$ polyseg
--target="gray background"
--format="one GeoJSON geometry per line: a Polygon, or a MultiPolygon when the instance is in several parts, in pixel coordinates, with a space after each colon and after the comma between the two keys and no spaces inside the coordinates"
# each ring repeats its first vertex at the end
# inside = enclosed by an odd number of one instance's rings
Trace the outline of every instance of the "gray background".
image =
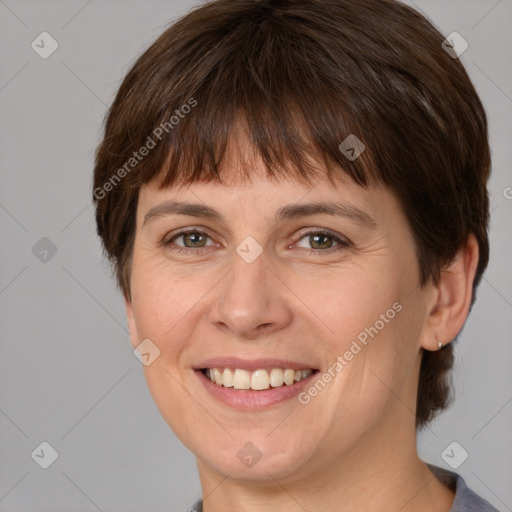
{"type": "MultiPolygon", "coordinates": [[[[90,196],[94,149],[100,140],[103,116],[126,72],[137,56],[163,31],[166,23],[198,3],[189,1],[0,1],[0,110],[1,150],[0,226],[2,234],[0,280],[1,344],[0,375],[0,512],[68,511],[179,511],[201,496],[194,456],[180,444],[159,414],[146,387],[141,366],[131,351],[121,295],[116,289],[95,232],[90,196]],[[42,31],[48,31],[60,46],[48,59],[42,59],[31,47],[31,43],[42,31]],[[44,471],[30,456],[43,440],[51,444],[60,456],[44,471]],[[42,237],[48,237],[58,249],[43,262],[31,250],[42,237]]],[[[470,455],[457,470],[472,488],[502,511],[512,510],[512,387],[511,356],[512,278],[510,268],[512,199],[511,151],[512,61],[507,56],[511,48],[512,0],[417,0],[414,4],[446,35],[457,30],[470,44],[461,58],[480,94],[489,116],[494,168],[490,188],[492,206],[491,261],[480,288],[477,302],[459,340],[455,378],[458,401],[420,437],[420,453],[426,460],[449,469],[440,454],[453,441],[457,441],[470,455]]]]}

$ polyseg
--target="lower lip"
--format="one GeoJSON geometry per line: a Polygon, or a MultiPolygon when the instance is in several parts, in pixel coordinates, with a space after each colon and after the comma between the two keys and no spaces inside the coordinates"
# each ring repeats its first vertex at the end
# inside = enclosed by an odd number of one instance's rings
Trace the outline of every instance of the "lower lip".
{"type": "Polygon", "coordinates": [[[259,391],[251,390],[238,390],[218,385],[205,376],[200,370],[194,370],[201,382],[205,387],[216,399],[229,406],[241,410],[252,410],[265,408],[295,397],[308,385],[311,379],[315,377],[318,372],[314,372],[310,375],[302,380],[291,385],[283,385],[279,387],[259,391]]]}

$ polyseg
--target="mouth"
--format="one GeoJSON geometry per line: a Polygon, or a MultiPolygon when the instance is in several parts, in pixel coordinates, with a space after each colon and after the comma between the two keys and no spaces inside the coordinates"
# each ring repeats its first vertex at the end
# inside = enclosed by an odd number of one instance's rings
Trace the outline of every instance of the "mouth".
{"type": "Polygon", "coordinates": [[[290,386],[307,378],[319,370],[309,368],[299,369],[295,370],[291,368],[262,368],[251,371],[240,368],[216,368],[203,368],[199,370],[205,377],[218,386],[226,388],[231,388],[235,390],[246,390],[259,391],[276,388],[284,386],[290,386]]]}
{"type": "Polygon", "coordinates": [[[319,369],[300,363],[284,360],[269,359],[247,360],[225,357],[212,359],[205,361],[193,369],[207,392],[219,402],[232,408],[242,411],[260,410],[279,403],[297,396],[315,377],[319,373],[319,369]]]}

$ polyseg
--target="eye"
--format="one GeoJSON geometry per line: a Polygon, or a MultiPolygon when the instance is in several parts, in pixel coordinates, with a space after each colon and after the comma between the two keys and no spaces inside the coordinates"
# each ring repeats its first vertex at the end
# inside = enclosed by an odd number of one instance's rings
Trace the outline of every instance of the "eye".
{"type": "Polygon", "coordinates": [[[174,235],[169,239],[165,240],[162,242],[165,247],[173,251],[181,253],[182,252],[197,252],[197,250],[207,247],[206,242],[209,237],[208,233],[193,229],[195,230],[182,231],[174,235]],[[181,239],[184,244],[184,246],[174,244],[175,241],[181,239]]]}
{"type": "MultiPolygon", "coordinates": [[[[218,245],[214,243],[207,245],[207,241],[212,238],[208,233],[195,229],[191,229],[177,233],[162,241],[162,245],[167,249],[177,253],[182,253],[197,254],[199,250],[218,245]],[[175,243],[181,240],[183,245],[175,243]]],[[[304,248],[308,253],[318,255],[329,254],[350,247],[350,242],[336,234],[326,229],[310,231],[305,233],[299,238],[298,245],[303,239],[311,248],[304,248]]]]}
{"type": "Polygon", "coordinates": [[[315,231],[310,231],[303,234],[297,243],[304,239],[309,246],[314,249],[310,249],[306,248],[309,252],[317,254],[342,250],[350,246],[349,242],[329,230],[317,230],[315,231]]]}

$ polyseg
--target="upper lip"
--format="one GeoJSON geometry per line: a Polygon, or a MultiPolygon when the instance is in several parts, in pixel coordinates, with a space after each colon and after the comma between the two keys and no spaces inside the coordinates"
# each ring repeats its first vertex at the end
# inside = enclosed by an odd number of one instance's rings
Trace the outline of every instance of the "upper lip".
{"type": "Polygon", "coordinates": [[[223,356],[225,357],[216,357],[205,360],[193,367],[194,369],[223,368],[242,369],[250,371],[254,371],[260,369],[272,368],[291,369],[297,370],[302,369],[317,369],[309,364],[285,359],[264,358],[252,359],[244,359],[233,357],[223,356]]]}

